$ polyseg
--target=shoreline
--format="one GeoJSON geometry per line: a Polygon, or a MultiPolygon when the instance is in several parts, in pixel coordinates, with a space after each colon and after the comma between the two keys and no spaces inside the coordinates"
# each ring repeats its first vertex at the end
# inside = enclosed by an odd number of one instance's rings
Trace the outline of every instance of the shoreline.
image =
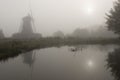
{"type": "Polygon", "coordinates": [[[77,45],[97,45],[95,44],[100,45],[108,45],[112,44],[119,45],[120,41],[119,39],[110,39],[106,40],[108,39],[104,40],[106,39],[94,40],[92,40],[88,39],[90,40],[76,39],[74,38],[70,39],[66,38],[68,39],[54,38],[43,38],[39,39],[27,39],[29,40],[21,39],[6,39],[0,40],[0,60],[6,61],[4,60],[6,60],[10,57],[14,57],[19,55],[19,54],[31,51],[37,49],[39,49],[51,47],[57,47],[64,46],[68,45],[66,46],[77,45]]]}

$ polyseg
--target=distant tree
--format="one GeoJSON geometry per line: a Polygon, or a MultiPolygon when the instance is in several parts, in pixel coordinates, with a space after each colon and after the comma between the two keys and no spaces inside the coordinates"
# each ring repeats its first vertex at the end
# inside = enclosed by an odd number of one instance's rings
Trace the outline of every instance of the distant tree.
{"type": "Polygon", "coordinates": [[[65,37],[63,32],[62,31],[58,31],[53,34],[54,37],[63,38],[65,37]]]}
{"type": "Polygon", "coordinates": [[[4,35],[2,30],[0,28],[0,39],[4,38],[4,35]]]}
{"type": "Polygon", "coordinates": [[[108,29],[114,32],[115,33],[120,35],[120,0],[119,0],[115,2],[114,1],[114,5],[112,9],[111,9],[109,14],[105,14],[107,15],[107,22],[106,22],[108,29]]]}
{"type": "Polygon", "coordinates": [[[89,32],[87,29],[81,29],[77,28],[77,30],[76,28],[72,34],[72,37],[79,38],[89,38],[90,37],[89,32]]]}
{"type": "Polygon", "coordinates": [[[102,26],[100,26],[97,30],[91,31],[91,38],[105,38],[103,39],[110,38],[118,38],[118,35],[116,33],[115,35],[113,31],[109,31],[106,27],[102,26]]]}

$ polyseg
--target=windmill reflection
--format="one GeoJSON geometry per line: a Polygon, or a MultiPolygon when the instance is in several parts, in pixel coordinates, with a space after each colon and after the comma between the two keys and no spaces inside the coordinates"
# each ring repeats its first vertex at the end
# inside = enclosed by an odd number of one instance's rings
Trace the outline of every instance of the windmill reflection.
{"type": "Polygon", "coordinates": [[[24,63],[30,66],[31,67],[32,67],[35,61],[35,51],[31,51],[31,52],[26,53],[22,55],[23,60],[23,64],[24,63]]]}
{"type": "Polygon", "coordinates": [[[35,51],[30,51],[32,52],[24,53],[26,54],[22,55],[23,61],[23,63],[28,65],[30,68],[30,79],[28,80],[33,80],[33,75],[34,67],[35,57],[35,53],[36,55],[35,51]]]}
{"type": "Polygon", "coordinates": [[[108,54],[107,63],[107,68],[111,70],[109,71],[111,71],[113,76],[114,76],[116,80],[120,80],[120,48],[116,49],[112,52],[108,54]]]}

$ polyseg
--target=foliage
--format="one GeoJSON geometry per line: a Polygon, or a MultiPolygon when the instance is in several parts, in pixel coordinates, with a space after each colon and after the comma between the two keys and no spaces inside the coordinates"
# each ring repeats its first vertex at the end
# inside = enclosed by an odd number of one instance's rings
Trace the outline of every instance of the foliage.
{"type": "Polygon", "coordinates": [[[116,80],[120,80],[120,53],[119,55],[120,51],[120,48],[117,49],[115,49],[112,53],[111,51],[108,55],[107,61],[106,59],[107,63],[107,68],[111,71],[113,76],[114,76],[116,80]]]}
{"type": "Polygon", "coordinates": [[[106,21],[108,29],[114,31],[114,33],[115,33],[120,35],[120,0],[119,0],[115,2],[114,1],[114,5],[113,9],[111,9],[109,14],[105,14],[107,15],[107,23],[106,21]]]}

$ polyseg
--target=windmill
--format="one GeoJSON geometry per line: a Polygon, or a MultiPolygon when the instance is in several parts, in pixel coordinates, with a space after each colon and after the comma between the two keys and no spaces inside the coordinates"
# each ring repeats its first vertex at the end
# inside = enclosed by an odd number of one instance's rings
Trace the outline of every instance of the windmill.
{"type": "Polygon", "coordinates": [[[40,38],[43,36],[39,33],[36,33],[35,25],[35,21],[32,13],[31,2],[30,0],[27,2],[29,3],[28,6],[29,4],[28,8],[29,12],[27,16],[23,17],[21,22],[19,32],[14,34],[13,33],[13,38],[22,39],[27,39],[36,38],[40,38]]]}
{"type": "Polygon", "coordinates": [[[19,32],[27,35],[30,34],[30,35],[36,32],[35,29],[34,17],[33,17],[31,5],[31,1],[29,0],[29,7],[28,8],[29,12],[27,16],[23,17],[20,27],[20,28],[19,32]]]}

